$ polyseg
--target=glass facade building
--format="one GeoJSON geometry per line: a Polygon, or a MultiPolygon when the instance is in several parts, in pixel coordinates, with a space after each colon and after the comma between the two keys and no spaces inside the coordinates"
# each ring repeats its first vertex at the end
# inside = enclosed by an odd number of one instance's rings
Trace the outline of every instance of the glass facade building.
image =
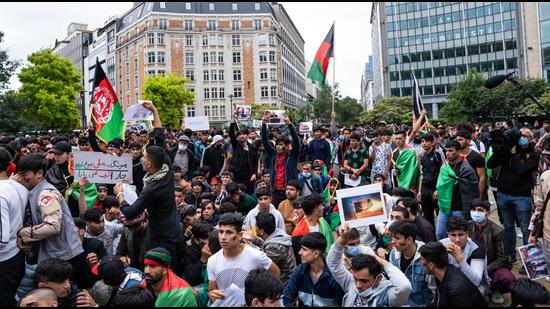
{"type": "Polygon", "coordinates": [[[542,2],[538,2],[539,17],[540,39],[542,58],[541,60],[542,64],[543,77],[544,77],[546,81],[550,81],[550,3],[542,2]]]}
{"type": "MultiPolygon", "coordinates": [[[[374,67],[382,68],[374,71],[374,79],[381,79],[382,89],[376,89],[375,98],[391,96],[411,96],[412,78],[413,70],[418,81],[425,105],[431,117],[437,118],[440,105],[463,74],[474,68],[480,72],[484,72],[485,77],[519,71],[518,27],[519,23],[516,17],[517,4],[512,2],[379,2],[374,4],[371,19],[373,26],[373,39],[374,67]],[[374,34],[374,28],[381,32],[374,34]]],[[[550,31],[548,45],[550,50],[550,31]]],[[[550,28],[550,14],[548,22],[550,28]]]]}

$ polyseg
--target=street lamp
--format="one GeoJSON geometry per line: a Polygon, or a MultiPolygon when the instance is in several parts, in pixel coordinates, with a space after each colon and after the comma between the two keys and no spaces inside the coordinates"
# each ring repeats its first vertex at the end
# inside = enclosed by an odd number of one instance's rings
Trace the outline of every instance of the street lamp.
{"type": "Polygon", "coordinates": [[[227,97],[229,97],[230,103],[230,115],[228,116],[232,117],[233,113],[233,97],[235,97],[231,94],[227,97]]]}

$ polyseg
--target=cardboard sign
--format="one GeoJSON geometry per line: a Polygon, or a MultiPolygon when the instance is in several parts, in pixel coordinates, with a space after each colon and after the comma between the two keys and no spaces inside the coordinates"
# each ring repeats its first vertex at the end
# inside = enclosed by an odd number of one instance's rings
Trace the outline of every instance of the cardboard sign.
{"type": "Polygon", "coordinates": [[[97,152],[76,152],[74,155],[74,180],[78,181],[83,178],[86,177],[90,183],[116,184],[125,179],[132,183],[132,158],[130,154],[126,154],[120,157],[97,152]]]}
{"type": "Polygon", "coordinates": [[[388,216],[383,195],[381,184],[373,184],[371,185],[361,186],[347,189],[337,190],[336,193],[339,209],[340,218],[342,223],[348,223],[350,227],[359,227],[377,223],[387,221],[388,216]]]}
{"type": "Polygon", "coordinates": [[[235,114],[236,118],[245,118],[247,119],[251,117],[252,110],[251,106],[247,105],[236,105],[235,114]]]}
{"type": "Polygon", "coordinates": [[[268,119],[268,123],[273,124],[284,124],[284,115],[285,111],[283,110],[267,110],[264,115],[264,119],[267,115],[268,119]]]}
{"type": "Polygon", "coordinates": [[[299,132],[301,133],[305,133],[312,132],[313,130],[313,123],[311,122],[301,122],[299,126],[299,132]]]}
{"type": "Polygon", "coordinates": [[[154,120],[153,112],[145,108],[142,104],[145,101],[139,100],[137,104],[128,107],[124,115],[123,120],[128,121],[144,120],[148,120],[150,121],[154,120]]]}
{"type": "Polygon", "coordinates": [[[208,117],[206,116],[199,116],[195,117],[188,117],[184,118],[184,124],[185,128],[188,128],[194,131],[206,131],[210,130],[209,121],[208,117]]]}

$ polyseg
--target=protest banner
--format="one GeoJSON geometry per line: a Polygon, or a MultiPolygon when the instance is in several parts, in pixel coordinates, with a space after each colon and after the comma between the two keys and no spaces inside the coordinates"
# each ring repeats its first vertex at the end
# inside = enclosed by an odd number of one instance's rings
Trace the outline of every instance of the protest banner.
{"type": "Polygon", "coordinates": [[[308,133],[313,131],[313,123],[311,122],[301,122],[299,126],[299,132],[302,133],[308,133]]]}
{"type": "Polygon", "coordinates": [[[283,110],[267,110],[264,115],[264,119],[267,115],[268,119],[267,123],[272,124],[284,124],[284,115],[285,111],[283,110]]]}
{"type": "Polygon", "coordinates": [[[128,121],[144,120],[148,120],[150,121],[154,120],[153,112],[144,107],[143,108],[143,103],[147,101],[139,100],[137,104],[128,107],[124,115],[123,120],[128,121]]]}
{"type": "Polygon", "coordinates": [[[196,117],[188,117],[184,118],[184,124],[185,128],[188,128],[194,131],[206,131],[210,130],[209,120],[207,116],[198,116],[196,117]]]}
{"type": "Polygon", "coordinates": [[[78,181],[83,178],[87,178],[90,183],[116,184],[125,179],[132,183],[132,158],[130,154],[126,154],[120,157],[97,152],[76,152],[74,155],[74,180],[78,181]]]}
{"type": "Polygon", "coordinates": [[[339,207],[340,218],[342,223],[346,222],[351,227],[359,227],[377,223],[387,221],[388,216],[385,205],[385,200],[383,197],[382,185],[378,184],[374,184],[339,190],[336,191],[336,194],[339,207]]]}

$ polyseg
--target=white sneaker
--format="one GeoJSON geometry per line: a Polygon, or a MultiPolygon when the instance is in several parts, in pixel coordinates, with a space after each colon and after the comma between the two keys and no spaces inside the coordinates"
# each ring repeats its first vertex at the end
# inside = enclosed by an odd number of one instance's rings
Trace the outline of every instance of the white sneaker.
{"type": "Polygon", "coordinates": [[[493,291],[490,299],[491,303],[498,304],[502,304],[504,303],[504,299],[502,295],[499,291],[493,291]]]}
{"type": "Polygon", "coordinates": [[[523,234],[522,234],[520,229],[517,229],[516,232],[517,238],[523,238],[523,234]]]}

